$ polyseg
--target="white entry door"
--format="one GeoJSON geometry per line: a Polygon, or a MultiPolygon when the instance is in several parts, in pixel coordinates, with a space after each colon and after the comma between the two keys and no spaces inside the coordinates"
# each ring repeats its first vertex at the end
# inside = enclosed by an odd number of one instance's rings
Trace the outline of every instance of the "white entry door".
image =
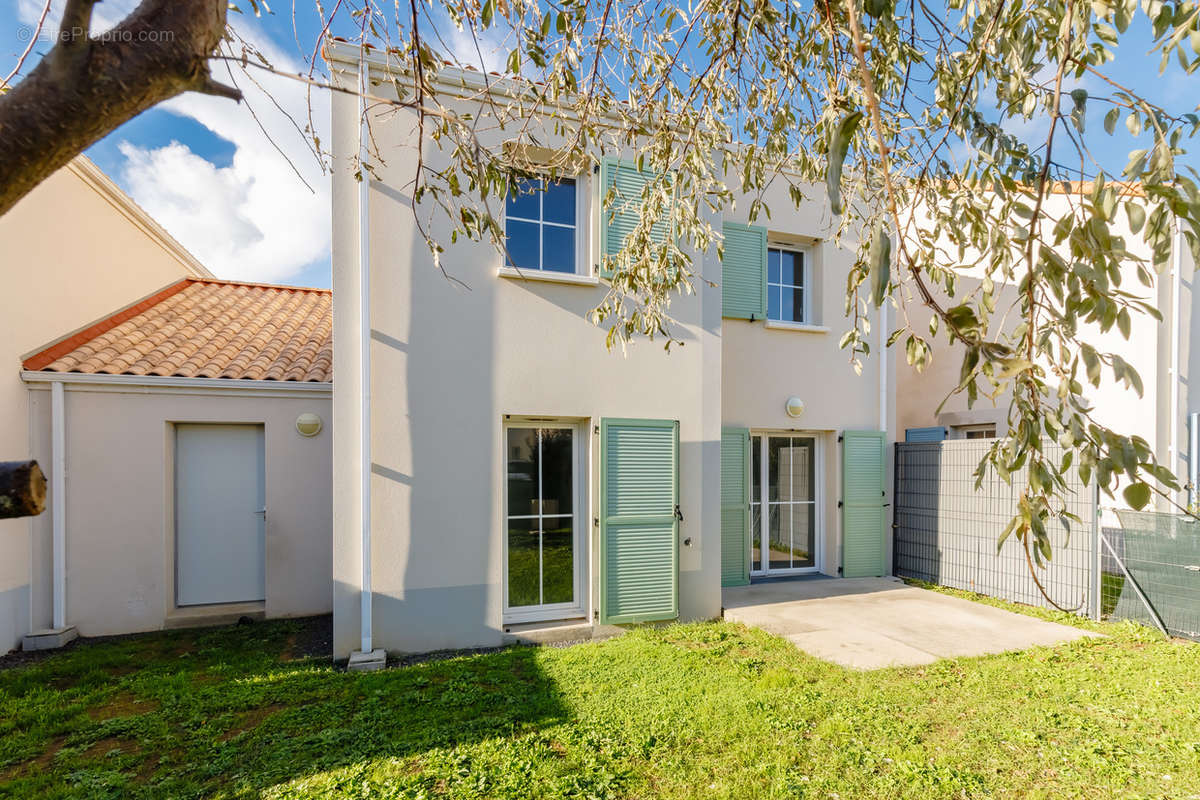
{"type": "Polygon", "coordinates": [[[175,470],[176,524],[176,599],[179,606],[259,601],[265,600],[265,473],[264,430],[260,425],[181,424],[176,426],[175,470]]]}

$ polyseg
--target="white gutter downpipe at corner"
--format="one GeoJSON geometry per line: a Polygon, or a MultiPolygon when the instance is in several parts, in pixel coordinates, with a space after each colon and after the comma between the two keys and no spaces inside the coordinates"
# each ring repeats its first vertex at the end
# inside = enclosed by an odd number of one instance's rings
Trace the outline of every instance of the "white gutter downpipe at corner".
{"type": "Polygon", "coordinates": [[[63,382],[54,380],[51,384],[51,483],[52,529],[52,628],[59,631],[66,628],[66,609],[65,605],[66,583],[66,510],[65,392],[63,382]]]}
{"type": "Polygon", "coordinates": [[[878,328],[879,374],[879,430],[885,433],[885,443],[887,440],[889,416],[888,411],[888,377],[887,340],[888,336],[887,327],[888,316],[887,299],[879,307],[879,312],[877,322],[878,328]]]}
{"type": "Polygon", "coordinates": [[[368,153],[367,104],[366,97],[369,87],[369,68],[365,45],[360,49],[359,70],[359,165],[360,174],[358,198],[359,242],[358,250],[359,284],[361,413],[360,422],[361,471],[360,482],[362,573],[361,604],[361,650],[364,655],[373,653],[372,607],[371,504],[371,359],[370,344],[371,322],[370,289],[369,210],[369,173],[366,167],[368,153]]]}
{"type": "MultiPolygon", "coordinates": [[[[1179,433],[1180,342],[1181,326],[1179,317],[1181,312],[1181,257],[1182,237],[1177,224],[1174,236],[1172,259],[1172,302],[1170,335],[1171,339],[1171,355],[1170,370],[1171,382],[1168,463],[1171,474],[1178,474],[1179,433]]],[[[1189,464],[1195,460],[1195,453],[1189,449],[1189,464]]]]}

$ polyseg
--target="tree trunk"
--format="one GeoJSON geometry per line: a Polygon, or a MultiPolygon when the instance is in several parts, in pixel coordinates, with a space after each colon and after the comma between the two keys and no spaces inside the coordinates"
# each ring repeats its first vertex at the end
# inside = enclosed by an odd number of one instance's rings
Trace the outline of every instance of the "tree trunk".
{"type": "Polygon", "coordinates": [[[37,462],[32,460],[21,462],[0,462],[0,519],[36,516],[44,511],[46,495],[46,479],[37,462]]]}
{"type": "Polygon", "coordinates": [[[0,96],[0,216],[7,212],[21,197],[96,141],[141,112],[188,90],[241,99],[239,90],[214,82],[207,65],[224,35],[227,0],[145,0],[114,29],[94,37],[89,34],[92,7],[97,0],[68,0],[55,43],[29,75],[0,96]]]}

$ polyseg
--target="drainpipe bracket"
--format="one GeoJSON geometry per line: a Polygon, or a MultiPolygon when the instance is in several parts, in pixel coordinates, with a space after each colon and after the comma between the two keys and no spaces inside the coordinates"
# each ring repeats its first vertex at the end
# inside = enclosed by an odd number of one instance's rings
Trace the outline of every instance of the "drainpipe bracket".
{"type": "Polygon", "coordinates": [[[351,652],[347,666],[347,670],[351,672],[369,672],[381,670],[386,666],[386,651],[380,647],[368,652],[358,650],[351,652]]]}
{"type": "Polygon", "coordinates": [[[45,629],[31,632],[22,638],[22,651],[28,651],[58,649],[79,637],[75,626],[68,626],[60,628],[45,629]]]}

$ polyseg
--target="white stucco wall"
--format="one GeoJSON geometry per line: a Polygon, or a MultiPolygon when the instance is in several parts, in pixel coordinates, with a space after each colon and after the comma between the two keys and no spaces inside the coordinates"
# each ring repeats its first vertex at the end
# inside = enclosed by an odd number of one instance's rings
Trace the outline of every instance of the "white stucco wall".
{"type": "MultiPolygon", "coordinates": [[[[503,427],[506,414],[589,420],[589,431],[603,417],[679,419],[680,425],[680,610],[682,619],[710,618],[720,613],[719,571],[720,293],[708,287],[671,305],[676,334],[686,343],[666,354],[660,342],[637,342],[625,353],[605,350],[604,332],[585,317],[602,299],[608,285],[567,286],[497,277],[500,257],[490,244],[463,243],[448,249],[443,262],[453,282],[436,269],[416,232],[404,188],[415,160],[406,149],[409,133],[403,114],[376,125],[375,136],[389,156],[370,192],[373,402],[372,505],[375,646],[402,651],[499,644],[502,632],[502,548],[503,427]]],[[[358,443],[339,438],[335,459],[335,655],[344,656],[358,647],[360,564],[357,495],[346,475],[357,475],[358,443]]],[[[334,291],[336,363],[356,364],[357,323],[347,323],[356,310],[357,220],[344,209],[353,206],[357,186],[344,172],[335,173],[334,291]]],[[[340,377],[335,387],[335,420],[354,439],[351,414],[359,388],[340,377]]],[[[354,135],[352,106],[334,103],[334,146],[346,147],[354,135]]],[[[715,254],[696,263],[706,278],[720,280],[715,254]]],[[[438,226],[433,236],[448,243],[448,229],[438,226]]]]}
{"type": "MultiPolygon", "coordinates": [[[[721,319],[721,288],[720,262],[714,251],[694,256],[697,294],[672,298],[671,314],[683,346],[664,352],[661,342],[638,341],[624,354],[605,350],[605,332],[586,318],[608,290],[607,283],[582,287],[498,277],[501,257],[490,243],[449,242],[449,228],[435,216],[430,232],[446,248],[440,273],[415,228],[409,196],[417,135],[411,116],[393,109],[373,121],[372,138],[385,156],[369,186],[369,240],[371,272],[371,441],[373,646],[402,651],[499,644],[503,627],[503,433],[506,414],[587,421],[591,462],[588,522],[595,516],[597,439],[593,428],[603,417],[662,418],[680,421],[680,614],[683,619],[711,618],[720,614],[720,432],[723,424],[775,430],[802,428],[822,436],[829,474],[837,474],[836,430],[880,427],[879,361],[868,360],[863,379],[855,376],[845,353],[837,349],[846,259],[822,245],[822,315],[835,332],[821,334],[774,331],[721,319]],[[806,398],[810,409],[798,423],[783,413],[784,400],[793,393],[806,398]]],[[[349,161],[358,150],[358,115],[354,98],[338,95],[332,101],[334,228],[335,359],[340,367],[335,393],[334,576],[335,656],[344,657],[360,646],[361,533],[357,491],[361,454],[358,442],[359,236],[358,189],[349,161]]],[[[789,234],[819,235],[817,205],[788,216],[781,202],[776,218],[789,234]]],[[[826,517],[835,550],[837,483],[826,481],[826,517]]],[[[435,168],[447,157],[430,145],[423,156],[435,168]]],[[[587,551],[595,558],[596,530],[590,526],[587,551]]],[[[590,565],[594,597],[597,569],[590,565]]]]}
{"type": "MultiPolygon", "coordinates": [[[[1167,461],[1168,399],[1170,392],[1168,322],[1160,323],[1146,314],[1133,314],[1130,339],[1123,338],[1116,326],[1102,334],[1097,325],[1083,323],[1079,336],[1101,352],[1115,352],[1136,368],[1145,386],[1142,397],[1112,381],[1111,371],[1105,366],[1101,386],[1097,389],[1085,384],[1085,394],[1095,407],[1095,420],[1123,434],[1141,436],[1167,461]]],[[[946,397],[958,385],[963,347],[948,342],[943,329],[930,341],[927,327],[932,312],[915,299],[907,304],[905,314],[915,330],[923,334],[933,347],[933,361],[921,374],[906,364],[902,341],[891,354],[897,365],[897,439],[903,441],[906,428],[995,422],[998,434],[1005,433],[1010,392],[992,400],[981,396],[972,409],[968,408],[965,393],[946,397]]],[[[1169,274],[1159,275],[1154,289],[1146,288],[1136,277],[1137,264],[1131,261],[1123,268],[1121,288],[1169,314],[1171,283],[1169,274]]],[[[997,284],[997,310],[992,323],[1010,330],[1019,322],[1016,287],[997,284]]],[[[1127,249],[1149,263],[1150,253],[1140,239],[1129,234],[1123,215],[1113,231],[1125,237],[1127,249]]],[[[957,286],[960,298],[977,291],[981,274],[977,269],[964,269],[957,286]]],[[[1068,199],[1062,195],[1052,195],[1046,203],[1050,217],[1068,213],[1068,199]]],[[[956,301],[947,297],[944,301],[952,306],[956,301]]]]}
{"type": "MultiPolygon", "coordinates": [[[[181,247],[150,221],[83,157],[48,178],[0,219],[0,270],[5,288],[0,294],[0,460],[23,460],[30,457],[30,415],[26,389],[19,376],[22,357],[48,343],[144,297],[181,278],[207,274],[181,247]],[[71,220],[71,236],[61,235],[62,221],[71,220]]],[[[0,654],[15,646],[30,629],[31,533],[31,519],[0,520],[0,654]]],[[[42,462],[43,470],[49,473],[49,462],[42,462]]]]}
{"type": "MultiPolygon", "coordinates": [[[[66,535],[66,621],[86,636],[161,629],[176,612],[174,597],[174,423],[245,423],[265,426],[266,527],[266,616],[283,617],[329,612],[331,600],[331,402],[328,392],[312,392],[308,397],[286,397],[277,392],[260,393],[186,389],[146,391],[136,387],[67,385],[65,393],[67,482],[66,535]],[[295,430],[295,419],[304,412],[317,413],[325,422],[324,431],[310,439],[295,430]]],[[[49,510],[34,521],[34,573],[33,614],[35,627],[49,626],[51,612],[51,515],[49,510]]],[[[50,392],[39,382],[30,390],[34,456],[48,464],[50,448],[50,392]]]]}
{"type": "MultiPolygon", "coordinates": [[[[796,208],[787,195],[786,186],[775,185],[762,196],[772,211],[770,220],[761,217],[753,223],[768,228],[768,243],[786,246],[788,238],[808,238],[816,241],[806,249],[812,260],[810,274],[815,288],[811,307],[815,331],[798,331],[769,327],[762,321],[723,319],[721,403],[723,424],[767,432],[800,431],[819,435],[823,455],[819,566],[825,574],[837,575],[841,562],[841,516],[837,506],[841,493],[841,449],[837,436],[844,430],[882,430],[890,410],[892,394],[880,398],[880,363],[875,334],[871,335],[872,354],[864,358],[861,376],[852,369],[849,352],[838,347],[839,340],[852,323],[844,315],[846,277],[854,261],[852,243],[834,244],[823,186],[808,186],[809,201],[796,208]],[[806,408],[799,418],[790,417],[784,408],[789,397],[802,399],[806,408]]],[[[725,213],[725,220],[746,224],[749,203],[743,200],[725,213]]],[[[871,315],[873,333],[878,331],[878,311],[871,315]]]]}

